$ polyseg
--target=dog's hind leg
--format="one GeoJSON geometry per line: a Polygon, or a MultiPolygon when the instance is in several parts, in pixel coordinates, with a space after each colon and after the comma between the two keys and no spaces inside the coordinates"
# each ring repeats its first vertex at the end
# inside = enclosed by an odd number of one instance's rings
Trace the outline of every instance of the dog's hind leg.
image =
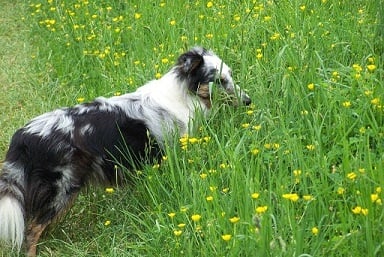
{"type": "Polygon", "coordinates": [[[51,212],[50,218],[48,220],[43,216],[34,217],[28,225],[26,233],[26,237],[27,257],[35,257],[36,255],[38,242],[43,232],[50,224],[58,219],[62,216],[66,214],[68,210],[72,207],[75,199],[77,198],[78,192],[75,192],[70,195],[62,206],[58,208],[56,207],[54,212],[51,212]]]}
{"type": "Polygon", "coordinates": [[[26,218],[27,222],[26,241],[27,253],[29,257],[33,257],[36,256],[36,249],[39,239],[46,227],[66,213],[69,208],[71,207],[79,192],[80,188],[71,176],[71,170],[67,169],[62,169],[56,168],[55,172],[47,170],[35,170],[28,174],[26,197],[26,218]]]}

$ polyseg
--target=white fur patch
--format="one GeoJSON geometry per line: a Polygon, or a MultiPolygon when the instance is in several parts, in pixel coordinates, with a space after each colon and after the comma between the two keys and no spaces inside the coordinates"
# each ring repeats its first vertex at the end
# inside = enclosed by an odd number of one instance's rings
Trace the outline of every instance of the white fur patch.
{"type": "Polygon", "coordinates": [[[8,196],[5,196],[0,199],[0,242],[2,240],[11,242],[13,246],[15,246],[20,250],[23,242],[24,236],[24,218],[22,208],[17,200],[8,196]]]}
{"type": "Polygon", "coordinates": [[[67,115],[65,109],[58,109],[51,112],[46,113],[37,117],[30,122],[26,127],[26,133],[36,134],[44,138],[48,136],[55,130],[59,130],[64,133],[71,133],[74,128],[73,120],[71,116],[67,115]]]}

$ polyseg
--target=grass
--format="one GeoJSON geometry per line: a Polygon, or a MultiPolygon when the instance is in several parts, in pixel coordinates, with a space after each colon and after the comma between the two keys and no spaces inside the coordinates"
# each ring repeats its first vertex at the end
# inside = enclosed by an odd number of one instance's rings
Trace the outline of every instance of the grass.
{"type": "Polygon", "coordinates": [[[359,0],[351,4],[347,1],[186,1],[104,1],[71,0],[63,2],[31,0],[18,3],[15,17],[8,8],[10,31],[3,24],[1,28],[17,40],[7,43],[15,54],[24,49],[21,67],[8,64],[12,55],[7,55],[1,65],[8,80],[1,80],[4,93],[0,98],[6,104],[1,104],[2,120],[1,152],[5,153],[12,132],[32,117],[57,107],[90,100],[100,95],[110,96],[133,90],[138,86],[165,73],[180,53],[195,44],[214,49],[233,69],[235,80],[248,90],[254,102],[254,106],[236,108],[215,104],[211,118],[190,138],[175,139],[174,146],[168,146],[164,160],[159,165],[147,166],[133,173],[135,187],[107,189],[90,188],[82,194],[69,214],[45,235],[39,247],[41,256],[224,256],[382,256],[384,252],[383,166],[383,116],[384,84],[383,58],[384,32],[383,2],[359,0]],[[23,37],[16,24],[28,32],[23,37]],[[27,66],[21,80],[15,80],[21,72],[27,66]],[[28,42],[26,50],[22,42],[28,42]]]}

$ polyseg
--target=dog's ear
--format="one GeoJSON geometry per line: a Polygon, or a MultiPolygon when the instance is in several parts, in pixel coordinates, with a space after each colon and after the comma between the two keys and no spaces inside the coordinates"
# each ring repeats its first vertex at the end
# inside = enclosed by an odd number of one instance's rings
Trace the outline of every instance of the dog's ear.
{"type": "Polygon", "coordinates": [[[204,63],[204,59],[202,55],[202,54],[197,51],[193,50],[190,51],[185,53],[181,55],[178,59],[178,65],[181,71],[185,74],[189,74],[193,73],[204,63]]]}

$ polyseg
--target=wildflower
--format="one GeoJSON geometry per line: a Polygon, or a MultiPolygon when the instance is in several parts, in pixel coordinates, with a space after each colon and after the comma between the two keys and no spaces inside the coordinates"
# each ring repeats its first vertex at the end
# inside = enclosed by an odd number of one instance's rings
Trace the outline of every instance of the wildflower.
{"type": "Polygon", "coordinates": [[[142,15],[139,13],[135,13],[134,16],[135,19],[140,19],[142,15]]]}
{"type": "Polygon", "coordinates": [[[202,173],[199,175],[201,179],[206,179],[208,175],[207,173],[202,173]]]}
{"type": "Polygon", "coordinates": [[[218,166],[222,169],[224,169],[228,167],[229,166],[225,163],[222,163],[218,166]]]}
{"type": "Polygon", "coordinates": [[[357,206],[353,208],[352,211],[354,214],[360,214],[362,210],[361,206],[357,206]]]}
{"type": "Polygon", "coordinates": [[[341,195],[345,193],[345,188],[341,187],[338,187],[337,192],[337,194],[341,195]]]}
{"type": "Polygon", "coordinates": [[[370,65],[367,65],[367,68],[369,72],[372,72],[377,68],[376,65],[372,64],[368,64],[370,65]]]}
{"type": "Polygon", "coordinates": [[[370,196],[372,203],[376,202],[379,198],[379,195],[377,194],[371,194],[370,196]]]}
{"type": "Polygon", "coordinates": [[[207,196],[206,199],[208,201],[213,201],[213,196],[207,196]]]}
{"type": "Polygon", "coordinates": [[[371,100],[371,104],[375,105],[379,105],[380,103],[380,98],[375,98],[371,100]]]}
{"type": "Polygon", "coordinates": [[[306,201],[309,201],[314,199],[312,195],[303,195],[303,199],[306,201]]]}
{"type": "Polygon", "coordinates": [[[265,213],[268,209],[268,206],[259,206],[255,208],[256,213],[261,214],[265,213]]]}
{"type": "Polygon", "coordinates": [[[295,177],[297,177],[301,175],[302,171],[300,170],[294,170],[293,173],[295,177]]]}
{"type": "Polygon", "coordinates": [[[236,14],[237,15],[234,15],[233,19],[236,21],[240,21],[241,18],[240,15],[236,14]]]}
{"type": "Polygon", "coordinates": [[[382,189],[381,187],[378,187],[374,190],[378,193],[381,193],[382,189]]]}
{"type": "Polygon", "coordinates": [[[228,193],[230,189],[227,187],[228,188],[224,188],[223,187],[222,192],[226,194],[227,193],[228,193]]]}
{"type": "Polygon", "coordinates": [[[299,7],[301,11],[305,11],[306,10],[306,6],[304,5],[302,5],[299,7]]]}
{"type": "Polygon", "coordinates": [[[235,223],[239,222],[240,218],[236,216],[233,217],[229,219],[231,223],[235,223]]]}
{"type": "Polygon", "coordinates": [[[206,7],[209,8],[213,7],[213,2],[209,1],[208,3],[207,1],[206,7]]]}
{"type": "Polygon", "coordinates": [[[268,22],[273,18],[270,16],[264,16],[263,20],[266,22],[268,22]]]}
{"type": "Polygon", "coordinates": [[[80,97],[78,98],[77,99],[78,104],[79,103],[83,103],[85,99],[84,97],[80,97]]]}
{"type": "Polygon", "coordinates": [[[350,108],[351,106],[351,102],[350,101],[346,101],[342,103],[342,106],[346,108],[350,108]]]}
{"type": "Polygon", "coordinates": [[[361,214],[365,216],[369,215],[368,214],[368,209],[366,208],[362,208],[361,210],[361,214]]]}
{"type": "Polygon", "coordinates": [[[261,129],[261,125],[256,125],[252,126],[252,129],[258,131],[261,129]]]}
{"type": "Polygon", "coordinates": [[[231,240],[232,236],[233,235],[227,234],[225,234],[221,236],[223,240],[227,242],[227,241],[231,240]]]}
{"type": "Polygon", "coordinates": [[[366,132],[366,128],[365,127],[361,127],[359,130],[360,133],[363,134],[366,132]]]}
{"type": "Polygon", "coordinates": [[[208,33],[207,35],[206,33],[206,38],[211,39],[213,38],[213,34],[212,33],[208,33]]]}
{"type": "Polygon", "coordinates": [[[201,219],[201,215],[197,214],[193,214],[191,217],[192,221],[197,222],[201,219]]]}
{"type": "Polygon", "coordinates": [[[311,230],[312,234],[316,236],[318,235],[319,231],[320,230],[316,227],[313,227],[311,230]]]}
{"type": "Polygon", "coordinates": [[[172,213],[168,213],[168,215],[170,218],[174,218],[176,214],[175,212],[170,212],[172,213]]]}
{"type": "Polygon", "coordinates": [[[351,172],[347,174],[347,178],[353,181],[355,180],[357,176],[356,173],[352,172],[351,172]]]}
{"type": "Polygon", "coordinates": [[[258,199],[260,195],[259,193],[252,193],[251,196],[252,199],[258,199]]]}
{"type": "Polygon", "coordinates": [[[179,236],[184,232],[181,230],[174,230],[173,232],[175,236],[179,236]]]}
{"type": "Polygon", "coordinates": [[[282,197],[291,201],[296,202],[299,198],[298,194],[294,193],[286,193],[288,194],[283,194],[282,197]]]}
{"type": "Polygon", "coordinates": [[[272,40],[279,40],[281,35],[279,34],[281,33],[275,33],[269,38],[272,40]]]}
{"type": "Polygon", "coordinates": [[[255,112],[253,110],[249,110],[245,113],[248,115],[251,115],[255,112]]]}
{"type": "Polygon", "coordinates": [[[112,223],[111,222],[110,220],[106,220],[104,224],[104,226],[108,226],[112,223]]]}
{"type": "Polygon", "coordinates": [[[188,211],[188,207],[181,207],[180,210],[181,212],[185,212],[184,213],[188,211]]]}
{"type": "Polygon", "coordinates": [[[360,72],[363,70],[361,66],[358,64],[353,64],[352,67],[355,71],[359,73],[360,72]]]}
{"type": "Polygon", "coordinates": [[[257,155],[260,151],[260,150],[256,148],[251,150],[252,155],[257,155]]]}
{"type": "Polygon", "coordinates": [[[106,187],[105,192],[110,194],[114,193],[114,188],[107,188],[106,187]]]}
{"type": "Polygon", "coordinates": [[[171,26],[173,26],[177,23],[176,22],[175,20],[171,20],[170,23],[171,26]]]}
{"type": "Polygon", "coordinates": [[[249,127],[251,125],[248,123],[244,123],[240,125],[244,128],[245,128],[245,129],[249,127]]]}
{"type": "Polygon", "coordinates": [[[314,90],[315,86],[314,83],[311,83],[307,85],[307,88],[310,90],[314,90]]]}
{"type": "Polygon", "coordinates": [[[177,227],[182,228],[183,228],[187,225],[184,223],[179,223],[177,226],[177,227]]]}
{"type": "Polygon", "coordinates": [[[315,150],[315,146],[311,144],[307,145],[306,148],[310,151],[311,151],[315,150]]]}

